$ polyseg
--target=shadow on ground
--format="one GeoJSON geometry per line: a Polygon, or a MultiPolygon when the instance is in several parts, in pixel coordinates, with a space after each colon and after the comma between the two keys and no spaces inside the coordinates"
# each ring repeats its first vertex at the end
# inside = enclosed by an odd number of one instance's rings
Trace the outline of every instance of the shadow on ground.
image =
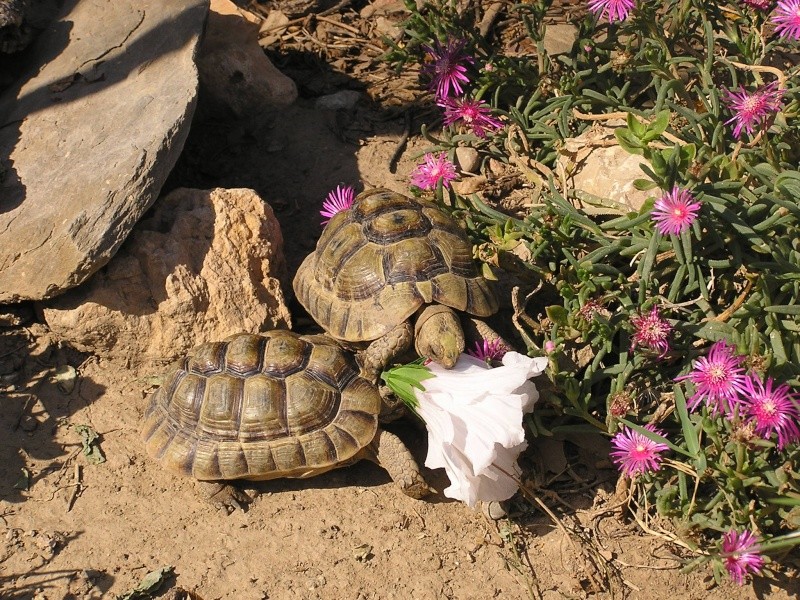
{"type": "Polygon", "coordinates": [[[82,447],[80,435],[75,430],[67,432],[65,444],[54,441],[61,428],[72,429],[69,419],[75,412],[92,404],[102,396],[105,388],[90,379],[81,376],[81,367],[90,357],[52,339],[43,327],[35,324],[29,327],[0,328],[0,428],[4,433],[0,448],[0,499],[12,503],[25,500],[27,491],[41,479],[63,468],[69,455],[82,447]]]}

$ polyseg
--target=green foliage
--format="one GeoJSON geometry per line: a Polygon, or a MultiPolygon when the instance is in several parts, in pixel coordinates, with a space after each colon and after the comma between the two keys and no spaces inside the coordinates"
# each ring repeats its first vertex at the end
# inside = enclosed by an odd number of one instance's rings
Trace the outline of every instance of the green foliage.
{"type": "Polygon", "coordinates": [[[394,367],[382,373],[381,377],[386,384],[406,405],[414,413],[419,405],[415,391],[416,389],[423,390],[425,389],[421,382],[434,376],[420,361],[394,367]]]}
{"type": "Polygon", "coordinates": [[[463,197],[450,191],[447,202],[470,230],[481,257],[496,269],[510,266],[522,281],[540,281],[543,287],[522,309],[526,317],[514,320],[531,353],[541,353],[547,340],[556,344],[554,386],[535,418],[537,433],[549,434],[585,421],[612,435],[623,423],[650,437],[655,435],[637,423],[657,423],[673,453],[661,470],[635,479],[638,502],[669,518],[689,545],[702,549],[700,563],[715,553],[707,550],[729,529],[755,528],[765,552],[800,544],[800,450],[795,442],[780,450],[773,440],[755,435],[743,415],[710,415],[705,408],[689,412],[684,394],[691,384],[676,384],[716,340],[725,340],[746,357],[749,370],[797,389],[800,384],[800,189],[797,67],[785,54],[790,43],[772,36],[764,25],[769,14],[734,2],[713,3],[696,0],[639,3],[626,20],[612,24],[588,15],[580,22],[572,52],[549,58],[543,45],[548,0],[507,7],[505,18],[524,27],[531,51],[506,57],[502,43],[491,43],[477,35],[479,15],[452,2],[406,3],[412,15],[405,24],[406,36],[388,57],[399,66],[425,59],[424,44],[451,36],[464,39],[475,60],[470,76],[473,96],[485,99],[508,126],[483,140],[450,127],[430,139],[438,151],[470,145],[489,158],[519,169],[531,198],[524,213],[507,214],[478,195],[463,197]],[[642,176],[632,184],[653,194],[637,211],[612,199],[589,199],[564,184],[556,165],[566,141],[604,117],[625,119],[614,131],[614,141],[628,152],[642,157],[642,176]],[[777,80],[783,93],[782,108],[756,135],[735,139],[723,89],[752,89],[777,80]],[[651,215],[655,199],[675,186],[690,190],[701,206],[699,217],[680,235],[659,234],[651,215]],[[657,305],[673,327],[669,352],[660,357],[645,349],[631,352],[632,317],[657,305]]]}

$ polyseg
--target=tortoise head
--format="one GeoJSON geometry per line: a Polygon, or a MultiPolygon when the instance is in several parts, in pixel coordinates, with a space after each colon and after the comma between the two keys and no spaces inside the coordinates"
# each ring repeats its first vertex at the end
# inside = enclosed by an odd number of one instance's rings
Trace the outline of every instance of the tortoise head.
{"type": "Polygon", "coordinates": [[[418,315],[415,326],[415,348],[419,356],[431,359],[447,369],[452,368],[463,351],[465,346],[464,334],[458,317],[452,309],[443,305],[434,304],[425,307],[418,315]]]}

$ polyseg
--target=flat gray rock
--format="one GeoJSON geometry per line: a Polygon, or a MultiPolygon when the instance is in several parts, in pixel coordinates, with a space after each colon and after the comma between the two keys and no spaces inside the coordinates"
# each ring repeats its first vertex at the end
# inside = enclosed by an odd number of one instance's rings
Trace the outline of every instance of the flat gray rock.
{"type": "Polygon", "coordinates": [[[0,96],[0,304],[49,298],[81,283],[110,259],[157,196],[184,145],[196,103],[198,78],[194,60],[208,9],[208,0],[87,0],[67,1],[61,14],[26,52],[23,59],[31,62],[25,75],[0,96]]]}

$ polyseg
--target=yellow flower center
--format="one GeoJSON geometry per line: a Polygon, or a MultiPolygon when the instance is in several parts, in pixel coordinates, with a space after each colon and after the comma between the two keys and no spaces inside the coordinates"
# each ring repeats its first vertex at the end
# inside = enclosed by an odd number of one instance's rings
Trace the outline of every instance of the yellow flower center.
{"type": "Polygon", "coordinates": [[[766,400],[762,406],[762,411],[768,415],[773,416],[776,414],[777,410],[776,406],[773,400],[769,399],[771,400],[766,400]]]}
{"type": "Polygon", "coordinates": [[[748,96],[743,105],[744,112],[752,112],[758,110],[760,106],[760,100],[757,96],[753,95],[752,96],[748,96]]]}
{"type": "Polygon", "coordinates": [[[725,370],[721,365],[715,365],[710,368],[708,372],[710,377],[714,382],[718,382],[724,379],[726,374],[725,370]]]}

